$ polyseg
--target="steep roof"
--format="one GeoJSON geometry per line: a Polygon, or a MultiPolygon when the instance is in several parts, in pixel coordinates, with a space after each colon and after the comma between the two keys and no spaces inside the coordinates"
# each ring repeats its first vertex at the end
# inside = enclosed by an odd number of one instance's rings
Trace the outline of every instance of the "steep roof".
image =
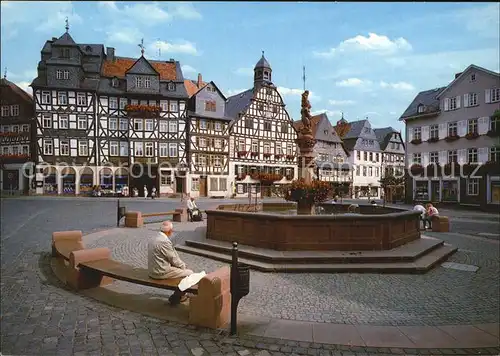
{"type": "Polygon", "coordinates": [[[265,57],[263,53],[262,56],[255,66],[254,68],[267,68],[271,69],[271,67],[269,63],[265,57]]]}
{"type": "Polygon", "coordinates": [[[1,78],[0,81],[0,86],[3,87],[8,87],[15,93],[25,100],[31,103],[33,102],[33,99],[31,95],[21,88],[15,84],[11,82],[5,78],[1,78]]]}
{"type": "Polygon", "coordinates": [[[383,128],[380,128],[374,129],[374,132],[378,141],[380,145],[381,150],[385,150],[393,133],[398,133],[400,132],[391,127],[387,127],[383,128]]]}
{"type": "Polygon", "coordinates": [[[201,84],[202,85],[198,87],[198,82],[194,80],[185,79],[184,82],[185,87],[189,97],[191,97],[196,93],[202,88],[207,85],[207,83],[202,81],[201,84]]]}
{"type": "Polygon", "coordinates": [[[358,138],[362,132],[362,130],[368,120],[364,119],[366,120],[361,120],[350,122],[349,121],[350,128],[346,135],[343,138],[343,140],[354,138],[358,138]]]}
{"type": "Polygon", "coordinates": [[[60,38],[53,42],[54,45],[58,45],[71,46],[76,45],[75,41],[72,38],[68,32],[65,32],[60,38]]]}
{"type": "Polygon", "coordinates": [[[346,150],[350,152],[351,150],[352,152],[357,142],[357,136],[356,138],[352,138],[346,139],[343,140],[343,144],[346,150]]]}
{"type": "MultiPolygon", "coordinates": [[[[320,116],[325,114],[320,114],[312,117],[311,118],[311,129],[314,136],[316,136],[317,129],[322,118],[322,116],[320,116]]],[[[303,125],[302,120],[297,120],[293,122],[293,125],[296,130],[299,131],[303,128],[303,125]]]]}
{"type": "Polygon", "coordinates": [[[472,64],[471,64],[462,72],[458,75],[456,77],[454,80],[438,93],[437,97],[438,99],[450,88],[458,81],[464,76],[472,69],[484,72],[491,75],[500,77],[500,74],[489,70],[479,66],[472,64]]]}
{"type": "Polygon", "coordinates": [[[440,87],[434,89],[423,91],[417,94],[417,95],[405,111],[401,116],[399,120],[403,120],[406,118],[414,116],[418,113],[418,109],[419,105],[423,105],[425,109],[425,113],[435,112],[439,110],[439,100],[436,96],[446,87],[440,87]]]}
{"type": "MultiPolygon", "coordinates": [[[[104,60],[103,63],[102,72],[103,76],[109,77],[113,77],[124,78],[127,71],[136,63],[137,59],[130,58],[126,57],[115,57],[115,60],[104,60]]],[[[158,61],[148,60],[152,67],[158,72],[160,76],[160,80],[174,80],[178,79],[177,73],[176,62],[172,62],[158,61]]]]}
{"type": "Polygon", "coordinates": [[[226,104],[225,110],[226,116],[235,119],[237,118],[238,114],[248,107],[251,102],[254,93],[252,88],[249,89],[238,94],[232,96],[227,99],[226,104]]]}

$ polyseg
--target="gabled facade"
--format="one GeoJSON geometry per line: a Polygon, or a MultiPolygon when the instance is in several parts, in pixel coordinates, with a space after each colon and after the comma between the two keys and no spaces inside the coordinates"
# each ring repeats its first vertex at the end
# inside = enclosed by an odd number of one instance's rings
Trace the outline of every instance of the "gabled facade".
{"type": "Polygon", "coordinates": [[[229,98],[226,103],[226,115],[232,119],[229,135],[230,179],[230,185],[235,196],[247,196],[250,189],[260,195],[260,190],[256,188],[260,182],[258,176],[263,173],[276,174],[283,176],[279,183],[285,183],[297,178],[297,149],[295,141],[297,134],[282,98],[272,80],[272,69],[263,54],[254,69],[254,84],[252,88],[229,98]]]}
{"type": "Polygon", "coordinates": [[[0,80],[0,151],[0,190],[14,194],[28,194],[31,182],[30,178],[33,174],[33,162],[36,154],[35,133],[36,127],[34,119],[33,106],[33,98],[22,89],[15,84],[9,81],[5,77],[0,80]]]}
{"type": "MultiPolygon", "coordinates": [[[[341,188],[343,194],[351,191],[352,177],[352,171],[348,162],[349,154],[345,148],[342,141],[332,125],[326,114],[322,113],[311,118],[311,127],[316,143],[313,150],[315,156],[316,174],[317,179],[324,181],[331,182],[335,188],[341,188]]],[[[303,126],[301,121],[295,121],[294,126],[298,132],[303,126]]]]}
{"type": "MultiPolygon", "coordinates": [[[[213,81],[206,83],[191,96],[188,103],[189,141],[187,148],[187,158],[190,171],[188,182],[188,191],[191,196],[214,197],[225,197],[231,194],[229,180],[229,126],[231,119],[226,116],[225,109],[226,98],[213,81]]],[[[201,74],[197,83],[201,83],[201,74]]]]}
{"type": "Polygon", "coordinates": [[[462,72],[456,74],[454,80],[447,86],[419,93],[400,118],[406,125],[406,166],[410,175],[407,188],[407,199],[411,200],[466,204],[487,207],[497,207],[500,202],[500,173],[498,169],[500,153],[499,143],[500,117],[494,114],[500,107],[500,74],[471,64],[462,72]]]}
{"type": "Polygon", "coordinates": [[[334,128],[342,139],[345,146],[349,152],[349,163],[353,170],[353,188],[352,193],[353,197],[358,198],[368,197],[375,198],[380,197],[380,185],[382,154],[379,142],[371,125],[367,119],[352,122],[348,122],[342,118],[334,128]]]}

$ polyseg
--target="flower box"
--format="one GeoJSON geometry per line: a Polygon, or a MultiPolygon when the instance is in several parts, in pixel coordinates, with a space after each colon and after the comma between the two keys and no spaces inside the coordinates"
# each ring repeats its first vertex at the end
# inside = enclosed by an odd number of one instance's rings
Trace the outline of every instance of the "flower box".
{"type": "Polygon", "coordinates": [[[125,105],[125,110],[129,115],[136,116],[154,116],[159,115],[160,111],[161,111],[161,107],[157,106],[141,105],[127,105],[126,107],[125,105]]]}
{"type": "Polygon", "coordinates": [[[291,160],[295,158],[295,156],[293,155],[286,155],[286,159],[287,159],[291,160]]]}
{"type": "Polygon", "coordinates": [[[414,140],[410,141],[410,143],[417,145],[422,143],[422,140],[420,139],[412,139],[414,140]]]}
{"type": "Polygon", "coordinates": [[[471,140],[475,139],[479,137],[479,134],[477,132],[473,132],[471,133],[467,133],[465,137],[466,139],[471,140]]]}
{"type": "Polygon", "coordinates": [[[444,173],[447,175],[452,174],[456,175],[460,173],[460,165],[456,162],[452,162],[454,163],[449,163],[445,164],[444,169],[444,173]]]}
{"type": "Polygon", "coordinates": [[[491,137],[496,137],[500,136],[500,130],[489,130],[487,133],[488,136],[491,137]]]}
{"type": "Polygon", "coordinates": [[[238,151],[238,155],[240,156],[244,156],[247,155],[248,152],[246,151],[238,151]]]}
{"type": "Polygon", "coordinates": [[[275,154],[275,159],[279,159],[284,155],[281,154],[275,154]]]}
{"type": "Polygon", "coordinates": [[[461,137],[457,135],[451,135],[453,136],[448,136],[444,139],[448,142],[452,142],[457,140],[461,137]]]}
{"type": "Polygon", "coordinates": [[[426,141],[429,143],[434,143],[439,141],[439,137],[433,137],[431,138],[430,138],[426,141]]]}
{"type": "Polygon", "coordinates": [[[417,175],[423,173],[424,169],[422,165],[420,164],[413,164],[410,168],[411,173],[415,175],[417,175]]]}
{"type": "Polygon", "coordinates": [[[328,199],[333,189],[329,182],[314,180],[307,184],[303,178],[298,180],[294,180],[286,189],[285,196],[285,200],[297,202],[299,204],[310,204],[312,205],[323,202],[328,199]]]}
{"type": "Polygon", "coordinates": [[[251,152],[251,156],[254,157],[259,156],[259,152],[251,152]]]}
{"type": "Polygon", "coordinates": [[[264,158],[268,158],[272,156],[272,154],[268,153],[264,153],[263,156],[264,158]]]}
{"type": "Polygon", "coordinates": [[[29,155],[27,154],[9,154],[5,155],[0,155],[0,160],[19,160],[28,159],[29,157],[29,155]]]}
{"type": "Polygon", "coordinates": [[[257,173],[251,175],[252,179],[258,180],[262,182],[260,183],[270,184],[283,178],[283,175],[279,174],[271,173],[257,173]]]}

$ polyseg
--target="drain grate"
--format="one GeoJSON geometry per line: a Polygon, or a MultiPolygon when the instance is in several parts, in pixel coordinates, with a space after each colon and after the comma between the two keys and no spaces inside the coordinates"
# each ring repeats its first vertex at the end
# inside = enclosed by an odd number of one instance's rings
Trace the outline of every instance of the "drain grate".
{"type": "Polygon", "coordinates": [[[471,272],[475,272],[480,268],[477,266],[464,264],[451,262],[446,262],[441,264],[442,267],[452,269],[463,271],[471,272]]]}

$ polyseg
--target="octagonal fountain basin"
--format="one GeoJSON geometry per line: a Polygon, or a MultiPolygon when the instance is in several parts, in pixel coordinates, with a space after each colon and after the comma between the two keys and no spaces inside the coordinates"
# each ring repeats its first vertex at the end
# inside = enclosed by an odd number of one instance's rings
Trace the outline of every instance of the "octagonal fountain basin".
{"type": "Polygon", "coordinates": [[[206,238],[214,240],[232,242],[255,247],[285,251],[301,250],[306,251],[336,250],[341,251],[366,251],[389,250],[420,238],[419,221],[420,213],[403,209],[366,205],[359,205],[359,214],[346,214],[350,204],[319,204],[323,211],[323,215],[293,215],[289,213],[296,207],[295,203],[262,203],[257,205],[251,204],[235,204],[221,205],[215,210],[207,210],[207,229],[206,238]]]}

